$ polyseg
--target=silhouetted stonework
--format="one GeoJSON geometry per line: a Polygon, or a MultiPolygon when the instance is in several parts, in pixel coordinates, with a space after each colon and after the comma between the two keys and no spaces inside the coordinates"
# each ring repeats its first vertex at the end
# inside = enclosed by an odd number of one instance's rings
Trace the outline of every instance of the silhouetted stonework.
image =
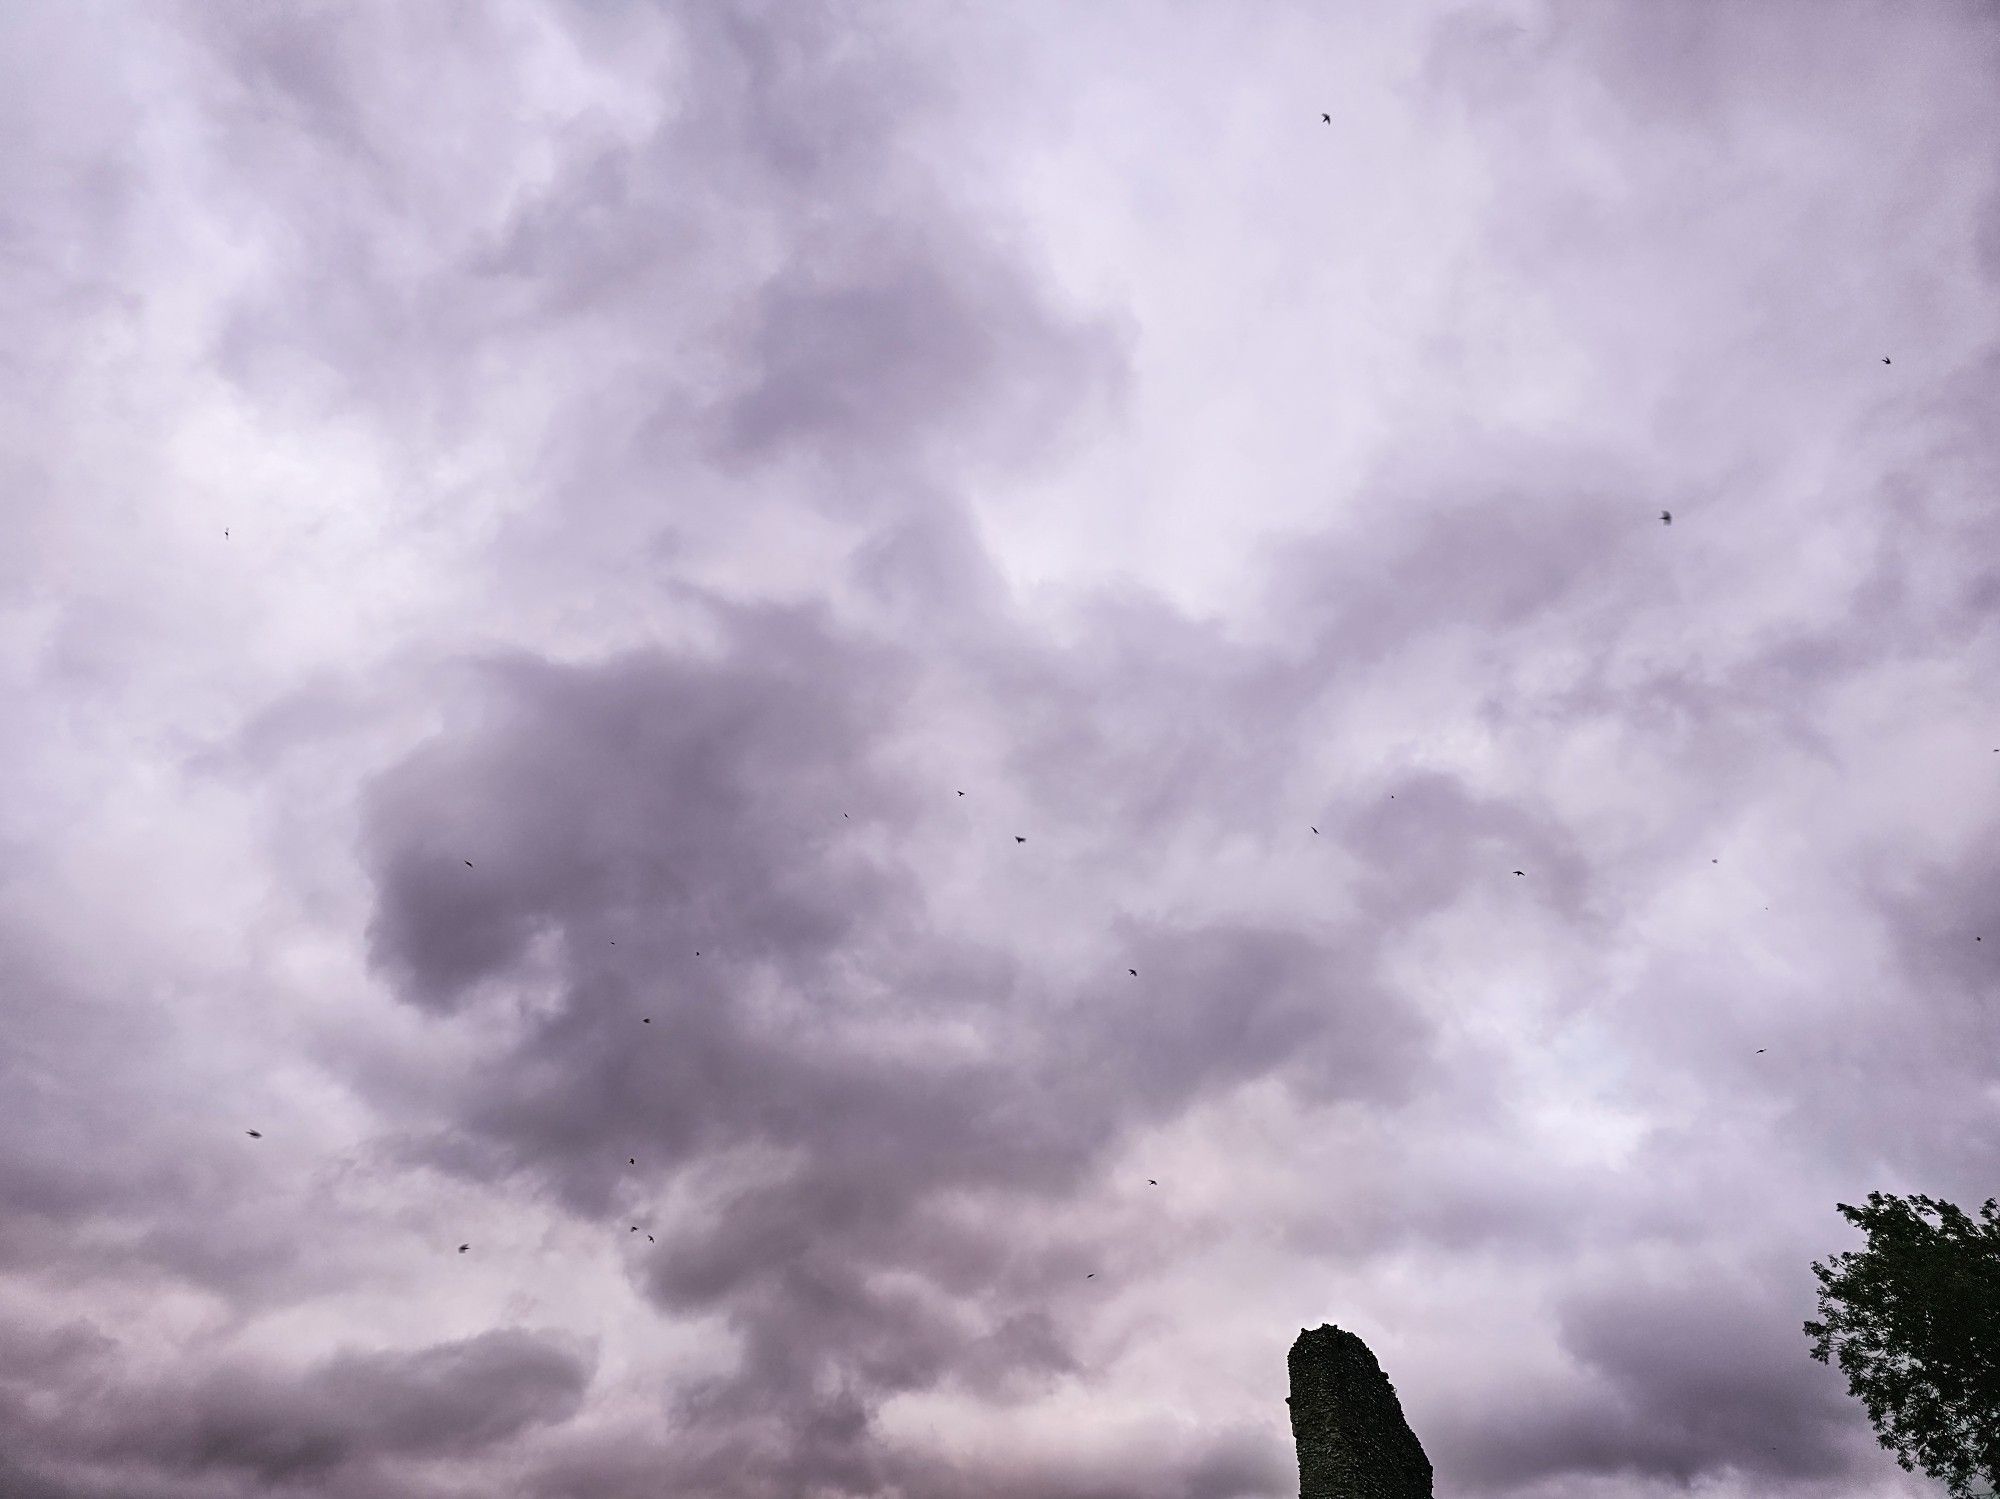
{"type": "Polygon", "coordinates": [[[1432,1467],[1406,1420],[1391,1383],[1361,1338],[1328,1324],[1317,1329],[1302,1330],[1289,1355],[1291,1421],[1299,1458],[1302,1499],[1432,1499],[1432,1467]]]}

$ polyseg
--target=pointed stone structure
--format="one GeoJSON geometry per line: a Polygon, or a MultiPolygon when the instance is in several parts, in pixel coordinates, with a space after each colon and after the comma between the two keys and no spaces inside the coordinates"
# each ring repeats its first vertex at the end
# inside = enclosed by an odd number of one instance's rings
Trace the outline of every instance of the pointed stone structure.
{"type": "Polygon", "coordinates": [[[1329,1324],[1302,1331],[1289,1354],[1291,1420],[1300,1464],[1300,1499],[1433,1499],[1432,1467],[1405,1418],[1393,1387],[1373,1354],[1359,1337],[1329,1324]]]}

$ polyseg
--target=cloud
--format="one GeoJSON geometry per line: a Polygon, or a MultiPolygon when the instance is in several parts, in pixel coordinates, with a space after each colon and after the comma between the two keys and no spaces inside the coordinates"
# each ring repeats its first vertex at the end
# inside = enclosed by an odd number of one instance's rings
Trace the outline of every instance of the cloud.
{"type": "Polygon", "coordinates": [[[1994,782],[1995,569],[1993,28],[1981,9],[1472,5],[1355,15],[734,5],[687,10],[516,1],[424,11],[167,9],[106,27],[61,7],[0,17],[4,303],[0,774],[0,983],[15,1001],[0,1059],[0,1490],[65,1499],[428,1499],[837,1494],[1268,1497],[1290,1483],[1281,1371],[1290,1329],[1329,1320],[1364,1330],[1452,1490],[1515,1497],[1907,1493],[1834,1376],[1805,1357],[1809,1262],[1843,1245],[1833,1204],[1878,1188],[1989,1196],[1994,782]]]}

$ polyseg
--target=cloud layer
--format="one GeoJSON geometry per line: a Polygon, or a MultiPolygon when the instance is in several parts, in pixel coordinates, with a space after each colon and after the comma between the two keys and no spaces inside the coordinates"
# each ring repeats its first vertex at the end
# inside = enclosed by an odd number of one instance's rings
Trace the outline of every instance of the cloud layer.
{"type": "Polygon", "coordinates": [[[1283,1358],[1297,1327],[1337,1321],[1379,1353],[1449,1495],[1914,1495],[1833,1373],[1806,1357],[1812,1261],[1848,1246],[1833,1205],[1875,1189],[1994,1196],[2000,638],[1992,398],[2000,372],[2000,30],[1982,7],[1443,4],[1337,17],[1317,7],[518,4],[406,8],[17,6],[0,18],[3,513],[0,857],[0,1491],[33,1499],[616,1499],[644,1495],[1263,1499],[1293,1491],[1283,1358]]]}

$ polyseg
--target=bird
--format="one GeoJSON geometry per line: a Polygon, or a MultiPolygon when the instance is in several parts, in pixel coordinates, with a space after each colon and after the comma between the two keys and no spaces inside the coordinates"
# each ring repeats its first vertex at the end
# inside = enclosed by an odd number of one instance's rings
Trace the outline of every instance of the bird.
{"type": "Polygon", "coordinates": [[[1138,976],[1136,968],[1130,968],[1127,972],[1133,976],[1138,976]]]}
{"type": "Polygon", "coordinates": [[[246,1133],[250,1138],[262,1138],[261,1133],[253,1129],[254,1130],[247,1130],[246,1133]]]}
{"type": "Polygon", "coordinates": [[[1322,112],[1322,119],[1323,123],[1331,123],[1330,113],[1322,112]]]}
{"type": "Polygon", "coordinates": [[[1660,520],[1665,525],[1671,525],[1672,521],[1671,511],[1663,510],[1660,514],[1660,520]]]}
{"type": "Polygon", "coordinates": [[[1090,1273],[1086,1275],[1086,1278],[1094,1278],[1094,1273],[1090,1273]]]}
{"type": "Polygon", "coordinates": [[[1150,1185],[1157,1186],[1158,1184],[1157,1180],[1153,1179],[1148,1179],[1148,1184],[1150,1185]]]}
{"type": "Polygon", "coordinates": [[[650,1024],[650,1017],[643,1017],[642,1023],[650,1024]]]}
{"type": "Polygon", "coordinates": [[[1319,835],[1319,830],[1316,826],[1312,826],[1311,830],[1315,835],[1319,835]]]}
{"type": "Polygon", "coordinates": [[[466,867],[474,867],[471,860],[464,860],[466,867]]]}
{"type": "Polygon", "coordinates": [[[229,529],[225,528],[224,533],[226,539],[228,539],[230,535],[229,529]]]}
{"type": "Polygon", "coordinates": [[[656,1241],[654,1237],[650,1233],[647,1236],[649,1243],[655,1243],[656,1241]]]}
{"type": "Polygon", "coordinates": [[[1015,841],[1019,844],[1025,843],[1025,837],[1017,835],[1016,834],[1015,841]]]}
{"type": "Polygon", "coordinates": [[[958,790],[957,793],[958,796],[962,797],[966,794],[962,790],[958,790]]]}
{"type": "Polygon", "coordinates": [[[1756,1048],[1757,1054],[1764,1054],[1766,1048],[1756,1048]]]}
{"type": "Polygon", "coordinates": [[[1891,364],[1891,358],[1884,356],[1881,362],[1887,365],[1891,364]]]}
{"type": "Polygon", "coordinates": [[[632,1226],[630,1231],[634,1232],[638,1232],[639,1230],[637,1226],[632,1226]]]}
{"type": "Polygon", "coordinates": [[[1516,869],[1511,872],[1515,875],[1524,877],[1524,871],[1523,871],[1516,869]]]}
{"type": "Polygon", "coordinates": [[[628,1165],[636,1165],[636,1158],[628,1158],[628,1165]]]}
{"type": "Polygon", "coordinates": [[[469,1244],[463,1244],[458,1247],[458,1252],[462,1254],[469,1250],[469,1244]]]}

